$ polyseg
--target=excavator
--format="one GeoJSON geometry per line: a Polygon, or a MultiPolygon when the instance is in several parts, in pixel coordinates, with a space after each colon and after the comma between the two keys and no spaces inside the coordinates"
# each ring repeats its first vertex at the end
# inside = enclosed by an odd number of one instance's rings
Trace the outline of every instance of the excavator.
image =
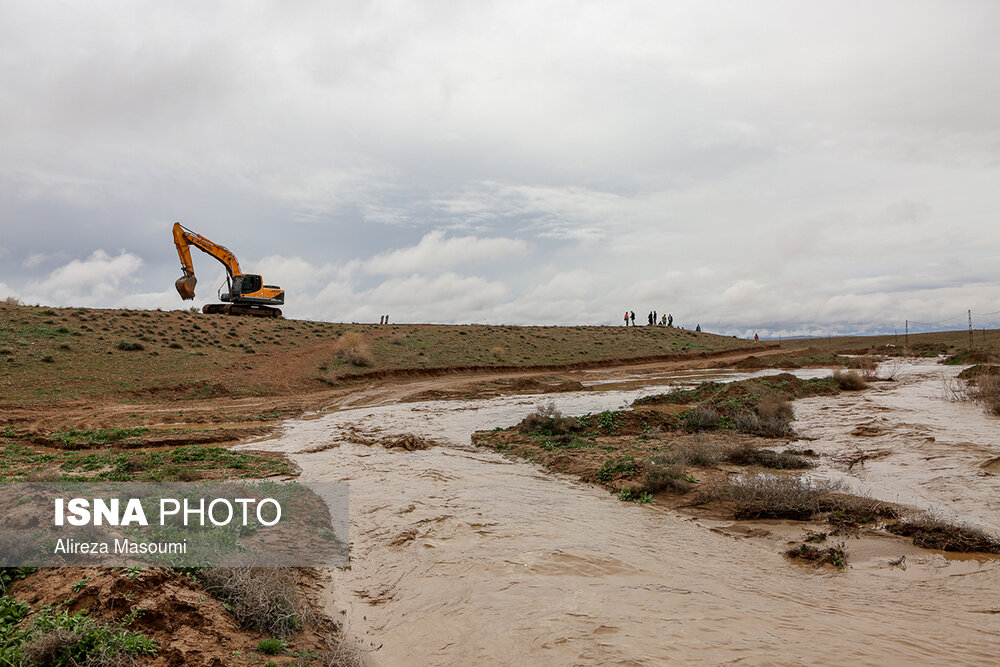
{"type": "Polygon", "coordinates": [[[228,303],[216,304],[205,304],[202,313],[211,314],[244,315],[262,317],[281,317],[281,310],[273,306],[284,305],[284,291],[276,286],[262,284],[261,275],[243,273],[234,254],[226,248],[184,227],[178,223],[173,224],[173,236],[184,275],[175,282],[175,287],[183,300],[194,299],[197,281],[189,249],[192,245],[213,257],[226,267],[227,277],[225,289],[220,289],[219,299],[228,303]]]}

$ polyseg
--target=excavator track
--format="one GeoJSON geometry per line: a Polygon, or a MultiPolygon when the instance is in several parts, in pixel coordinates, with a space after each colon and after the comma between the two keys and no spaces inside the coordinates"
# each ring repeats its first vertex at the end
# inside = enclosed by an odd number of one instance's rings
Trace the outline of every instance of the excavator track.
{"type": "Polygon", "coordinates": [[[278,318],[282,316],[281,309],[260,305],[232,304],[206,304],[202,310],[204,314],[220,314],[236,316],[246,316],[257,317],[278,318]]]}

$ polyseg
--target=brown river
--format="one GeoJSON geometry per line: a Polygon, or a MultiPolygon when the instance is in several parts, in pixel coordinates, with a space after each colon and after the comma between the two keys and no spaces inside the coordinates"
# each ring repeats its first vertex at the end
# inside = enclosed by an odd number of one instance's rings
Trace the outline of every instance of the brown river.
{"type": "MultiPolygon", "coordinates": [[[[851,565],[844,571],[803,567],[786,559],[774,538],[802,528],[767,524],[771,539],[746,538],[747,531],[648,505],[623,504],[605,490],[470,446],[472,431],[514,424],[538,404],[552,402],[567,415],[624,407],[638,396],[707,377],[745,378],[729,371],[664,373],[651,370],[623,377],[606,372],[581,373],[588,392],[407,403],[368,394],[308,419],[287,422],[279,436],[246,447],[286,451],[301,467],[303,481],[346,481],[350,483],[351,568],[333,571],[327,608],[368,651],[365,662],[372,665],[532,665],[791,664],[855,665],[996,664],[1000,661],[1000,559],[947,557],[942,553],[917,549],[899,538],[847,539],[851,565]],[[438,441],[442,446],[410,452],[347,442],[351,428],[370,435],[408,433],[438,441]],[[890,566],[888,555],[907,555],[906,568],[890,566]],[[337,445],[315,454],[303,450],[337,445]]],[[[796,430],[822,458],[814,476],[839,479],[872,496],[916,505],[997,531],[1000,526],[1000,418],[986,416],[977,404],[950,401],[949,384],[959,369],[916,360],[895,369],[895,381],[874,383],[867,391],[796,401],[796,430]],[[874,456],[848,473],[837,457],[861,450],[874,456]]],[[[826,376],[829,371],[813,369],[795,373],[805,377],[826,376]]]]}

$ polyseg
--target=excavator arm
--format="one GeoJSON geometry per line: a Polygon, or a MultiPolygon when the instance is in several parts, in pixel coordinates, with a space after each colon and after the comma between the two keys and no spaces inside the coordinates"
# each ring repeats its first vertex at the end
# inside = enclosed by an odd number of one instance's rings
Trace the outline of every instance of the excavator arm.
{"type": "Polygon", "coordinates": [[[225,266],[229,279],[242,274],[238,261],[234,254],[226,248],[184,227],[177,222],[173,226],[173,237],[181,263],[183,274],[175,283],[176,288],[183,300],[193,300],[197,282],[191,257],[190,247],[194,246],[213,257],[225,266]]]}

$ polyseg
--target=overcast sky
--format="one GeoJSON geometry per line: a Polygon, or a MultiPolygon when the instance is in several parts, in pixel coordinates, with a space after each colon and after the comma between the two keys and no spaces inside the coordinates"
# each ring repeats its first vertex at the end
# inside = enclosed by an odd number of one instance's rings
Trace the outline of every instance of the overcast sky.
{"type": "MultiPolygon", "coordinates": [[[[891,331],[909,320],[961,327],[971,307],[975,326],[1000,325],[1000,4],[994,1],[808,2],[671,2],[417,1],[51,2],[0,2],[0,295],[53,306],[187,308],[172,286],[181,271],[169,230],[175,220],[235,251],[244,269],[286,289],[286,316],[341,321],[462,322],[542,324],[619,324],[625,310],[671,312],[678,324],[735,335],[891,331]]],[[[199,306],[212,300],[224,275],[220,263],[195,251],[199,306]]]]}

